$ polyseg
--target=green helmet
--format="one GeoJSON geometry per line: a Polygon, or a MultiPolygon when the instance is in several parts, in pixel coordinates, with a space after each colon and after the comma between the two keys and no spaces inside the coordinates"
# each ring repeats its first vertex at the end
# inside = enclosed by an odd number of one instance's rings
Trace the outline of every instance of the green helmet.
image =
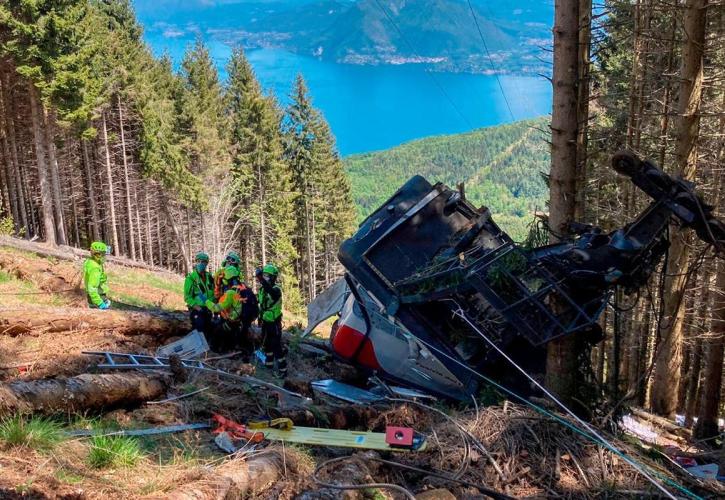
{"type": "Polygon", "coordinates": [[[278,276],[279,272],[279,269],[273,264],[267,264],[263,267],[262,271],[264,274],[268,274],[274,276],[278,276]]]}
{"type": "Polygon", "coordinates": [[[228,282],[235,278],[239,278],[240,277],[240,273],[238,269],[236,267],[232,266],[227,266],[224,271],[224,282],[228,282]]]}
{"type": "Polygon", "coordinates": [[[195,261],[208,263],[210,259],[208,254],[204,252],[198,252],[195,257],[195,261]]]}
{"type": "Polygon", "coordinates": [[[106,254],[108,250],[108,248],[106,244],[100,241],[96,241],[91,244],[90,249],[92,253],[102,254],[106,254]]]}
{"type": "Polygon", "coordinates": [[[233,251],[230,251],[227,255],[225,260],[229,263],[234,263],[238,265],[239,264],[241,260],[240,256],[237,252],[233,251]]]}

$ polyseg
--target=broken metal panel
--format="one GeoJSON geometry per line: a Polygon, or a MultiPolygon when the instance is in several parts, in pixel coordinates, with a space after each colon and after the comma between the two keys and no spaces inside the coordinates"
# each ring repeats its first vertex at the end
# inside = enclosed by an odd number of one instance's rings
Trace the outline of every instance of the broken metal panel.
{"type": "Polygon", "coordinates": [[[344,278],[340,278],[323,292],[316,296],[315,300],[310,303],[307,307],[307,326],[302,336],[306,336],[310,333],[321,323],[329,318],[338,314],[342,308],[346,298],[350,293],[346,282],[344,278]]]}
{"type": "Polygon", "coordinates": [[[363,389],[330,379],[326,379],[312,382],[311,385],[314,390],[341,400],[354,404],[369,404],[381,401],[383,397],[372,393],[363,389]]]}
{"type": "Polygon", "coordinates": [[[192,332],[176,341],[158,348],[156,352],[156,357],[168,357],[175,355],[184,358],[196,358],[209,351],[209,346],[203,333],[194,329],[192,332]]]}

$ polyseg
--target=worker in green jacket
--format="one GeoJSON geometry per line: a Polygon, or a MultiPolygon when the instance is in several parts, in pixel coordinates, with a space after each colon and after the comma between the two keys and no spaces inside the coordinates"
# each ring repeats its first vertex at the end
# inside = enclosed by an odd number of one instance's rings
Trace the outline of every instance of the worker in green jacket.
{"type": "Polygon", "coordinates": [[[212,349],[217,352],[223,352],[235,348],[250,351],[251,344],[248,340],[249,327],[258,312],[255,295],[252,290],[243,283],[238,269],[233,266],[226,266],[222,281],[223,293],[217,303],[208,298],[205,305],[210,311],[217,315],[213,322],[212,334],[209,339],[212,349]]]}
{"type": "Polygon", "coordinates": [[[214,288],[213,276],[207,270],[209,262],[209,255],[203,252],[198,252],[195,257],[195,262],[193,270],[185,276],[184,289],[184,298],[189,311],[191,324],[193,329],[208,335],[211,326],[212,314],[206,304],[207,299],[213,296],[214,288]]]}
{"type": "Polygon", "coordinates": [[[107,277],[104,268],[105,257],[108,251],[107,244],[97,241],[92,243],[90,248],[91,256],[85,260],[83,268],[83,279],[89,307],[105,310],[110,308],[111,303],[107,296],[109,292],[107,277]]]}
{"type": "Polygon", "coordinates": [[[259,313],[259,320],[264,340],[264,352],[265,366],[274,369],[275,376],[283,378],[287,375],[286,351],[282,345],[282,291],[277,282],[280,270],[273,264],[268,264],[256,270],[255,276],[260,286],[258,293],[259,313]]]}

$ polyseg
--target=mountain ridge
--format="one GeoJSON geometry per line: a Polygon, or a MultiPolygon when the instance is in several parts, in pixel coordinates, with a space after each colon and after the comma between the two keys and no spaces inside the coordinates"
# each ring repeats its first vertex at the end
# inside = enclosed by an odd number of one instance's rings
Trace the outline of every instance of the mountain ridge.
{"type": "Polygon", "coordinates": [[[170,37],[190,36],[205,33],[231,46],[240,44],[246,48],[279,48],[340,63],[357,64],[424,64],[436,71],[460,71],[476,73],[501,73],[522,74],[545,73],[550,70],[543,60],[548,56],[539,47],[550,36],[551,8],[531,0],[522,0],[520,8],[506,8],[494,2],[477,0],[473,2],[474,18],[467,2],[459,0],[255,0],[224,2],[212,8],[191,9],[187,7],[175,12],[161,12],[159,7],[152,8],[137,0],[141,18],[153,12],[154,21],[148,28],[170,37]],[[480,26],[483,42],[477,30],[480,26]]]}

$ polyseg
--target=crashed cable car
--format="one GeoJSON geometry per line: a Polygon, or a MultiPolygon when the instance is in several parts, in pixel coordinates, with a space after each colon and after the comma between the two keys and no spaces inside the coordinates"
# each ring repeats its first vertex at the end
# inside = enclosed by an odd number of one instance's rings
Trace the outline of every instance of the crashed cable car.
{"type": "Polygon", "coordinates": [[[576,223],[571,226],[572,237],[562,242],[534,248],[521,247],[495,223],[488,208],[472,206],[461,193],[440,183],[432,185],[420,175],[412,178],[360,225],[356,233],[341,244],[338,257],[345,269],[345,277],[309,304],[309,330],[335,314],[339,315],[330,337],[330,348],[340,358],[396,384],[418,388],[443,398],[465,400],[478,391],[479,373],[496,373],[500,379],[502,358],[492,343],[534,373],[544,373],[545,344],[564,335],[583,335],[592,343],[603,338],[598,321],[615,287],[620,286],[629,294],[644,286],[669,247],[668,226],[674,220],[720,250],[725,243],[725,225],[713,215],[713,210],[694,191],[692,183],[669,176],[654,164],[623,151],[613,157],[613,169],[626,176],[654,201],[632,222],[609,233],[595,226],[576,223]]]}

